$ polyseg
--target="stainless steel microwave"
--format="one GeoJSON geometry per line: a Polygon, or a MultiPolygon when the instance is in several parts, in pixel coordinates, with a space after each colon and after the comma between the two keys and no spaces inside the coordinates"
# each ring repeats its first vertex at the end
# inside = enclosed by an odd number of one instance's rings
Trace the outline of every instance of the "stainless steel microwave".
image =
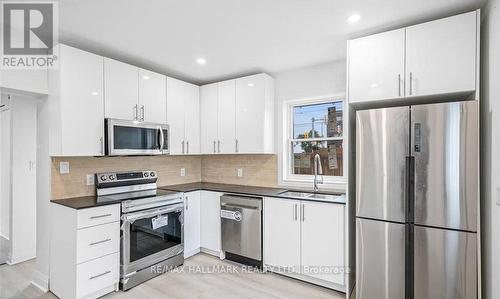
{"type": "Polygon", "coordinates": [[[110,156],[131,155],[160,155],[169,154],[169,126],[165,124],[161,124],[115,119],[105,119],[105,153],[110,156]]]}

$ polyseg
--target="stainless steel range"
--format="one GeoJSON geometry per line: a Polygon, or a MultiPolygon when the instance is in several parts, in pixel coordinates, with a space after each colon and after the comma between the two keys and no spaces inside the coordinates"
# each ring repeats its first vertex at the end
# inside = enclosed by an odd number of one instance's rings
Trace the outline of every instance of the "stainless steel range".
{"type": "Polygon", "coordinates": [[[121,290],[127,290],[139,284],[160,274],[166,270],[182,265],[184,261],[183,254],[184,247],[183,214],[183,194],[157,189],[157,173],[153,171],[138,171],[134,172],[117,172],[96,174],[96,184],[98,201],[121,201],[121,249],[120,286],[121,290]]]}

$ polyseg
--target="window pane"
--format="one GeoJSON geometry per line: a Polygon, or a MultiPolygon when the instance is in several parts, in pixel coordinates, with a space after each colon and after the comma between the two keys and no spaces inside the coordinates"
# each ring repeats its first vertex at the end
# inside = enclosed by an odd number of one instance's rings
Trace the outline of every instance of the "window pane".
{"type": "Polygon", "coordinates": [[[319,153],[323,171],[323,175],[332,176],[343,176],[343,141],[336,140],[334,141],[330,141],[312,142],[308,141],[300,142],[292,142],[292,149],[293,155],[292,160],[293,170],[293,174],[298,175],[310,175],[314,174],[314,156],[319,153]]]}
{"type": "Polygon", "coordinates": [[[296,106],[293,109],[293,139],[335,137],[343,137],[343,119],[342,115],[343,109],[343,102],[333,102],[331,103],[326,103],[310,105],[296,106]]]}

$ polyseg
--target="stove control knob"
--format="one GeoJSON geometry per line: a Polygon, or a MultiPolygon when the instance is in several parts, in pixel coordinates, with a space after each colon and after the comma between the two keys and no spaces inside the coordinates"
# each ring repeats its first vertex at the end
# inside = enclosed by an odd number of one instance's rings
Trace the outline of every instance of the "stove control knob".
{"type": "Polygon", "coordinates": [[[148,177],[149,175],[149,173],[145,172],[144,175],[144,177],[148,177]]]}
{"type": "Polygon", "coordinates": [[[115,178],[115,176],[113,175],[109,175],[109,179],[112,180],[116,179],[115,178]]]}
{"type": "Polygon", "coordinates": [[[101,181],[106,181],[107,179],[108,178],[104,175],[103,175],[100,177],[101,181]]]}
{"type": "Polygon", "coordinates": [[[153,172],[151,172],[150,175],[151,177],[155,177],[155,173],[153,172]]]}

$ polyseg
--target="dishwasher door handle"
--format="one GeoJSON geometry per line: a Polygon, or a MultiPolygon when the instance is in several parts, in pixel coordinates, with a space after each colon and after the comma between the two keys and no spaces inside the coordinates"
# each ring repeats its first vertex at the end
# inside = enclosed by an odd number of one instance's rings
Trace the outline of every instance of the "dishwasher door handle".
{"type": "Polygon", "coordinates": [[[224,207],[232,208],[243,209],[249,209],[256,210],[260,209],[258,207],[243,205],[236,204],[232,204],[222,203],[221,206],[224,207]]]}

